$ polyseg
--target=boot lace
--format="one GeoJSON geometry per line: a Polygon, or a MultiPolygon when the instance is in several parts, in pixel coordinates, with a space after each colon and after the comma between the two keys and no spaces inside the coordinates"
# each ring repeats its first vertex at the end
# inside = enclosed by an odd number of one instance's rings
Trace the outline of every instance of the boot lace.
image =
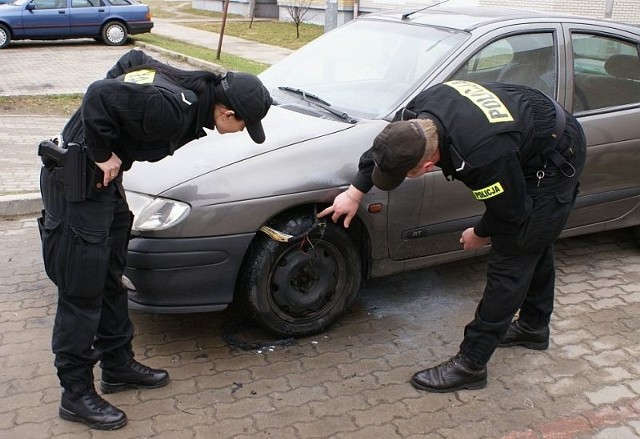
{"type": "Polygon", "coordinates": [[[462,363],[465,358],[462,354],[458,353],[441,364],[440,367],[444,369],[448,369],[453,367],[460,363],[462,363]]]}
{"type": "Polygon", "coordinates": [[[109,408],[111,405],[98,394],[94,390],[84,397],[86,401],[88,407],[93,411],[97,412],[101,412],[105,409],[109,408]]]}
{"type": "Polygon", "coordinates": [[[139,362],[134,359],[131,359],[128,363],[128,367],[129,367],[136,372],[141,374],[146,375],[153,373],[153,369],[139,362]]]}

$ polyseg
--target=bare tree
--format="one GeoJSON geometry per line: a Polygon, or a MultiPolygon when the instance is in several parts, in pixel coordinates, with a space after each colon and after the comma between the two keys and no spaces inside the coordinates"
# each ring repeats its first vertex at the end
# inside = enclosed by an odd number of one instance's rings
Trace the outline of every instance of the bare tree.
{"type": "Polygon", "coordinates": [[[300,33],[299,29],[300,25],[308,15],[310,11],[310,7],[313,0],[287,0],[287,2],[282,4],[294,23],[296,27],[296,38],[300,38],[300,33]]]}
{"type": "Polygon", "coordinates": [[[250,18],[249,28],[251,28],[253,23],[254,17],[255,19],[256,0],[250,0],[249,4],[250,18]]]}

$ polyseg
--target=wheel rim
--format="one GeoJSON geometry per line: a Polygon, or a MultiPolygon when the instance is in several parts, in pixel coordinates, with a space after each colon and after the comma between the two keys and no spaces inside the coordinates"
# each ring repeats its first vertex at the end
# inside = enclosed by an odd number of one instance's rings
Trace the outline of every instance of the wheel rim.
{"type": "Polygon", "coordinates": [[[283,253],[274,266],[269,283],[269,298],[273,312],[277,314],[281,319],[291,321],[310,320],[317,319],[319,315],[326,314],[334,305],[334,301],[341,285],[340,278],[346,271],[344,259],[337,248],[324,241],[318,241],[307,249],[295,247],[283,253]]]}
{"type": "Polygon", "coordinates": [[[124,30],[121,26],[117,25],[110,25],[107,29],[105,34],[108,41],[115,44],[119,43],[123,40],[125,35],[124,30]]]}
{"type": "Polygon", "coordinates": [[[7,41],[7,33],[2,29],[0,29],[0,46],[3,46],[7,41]]]}

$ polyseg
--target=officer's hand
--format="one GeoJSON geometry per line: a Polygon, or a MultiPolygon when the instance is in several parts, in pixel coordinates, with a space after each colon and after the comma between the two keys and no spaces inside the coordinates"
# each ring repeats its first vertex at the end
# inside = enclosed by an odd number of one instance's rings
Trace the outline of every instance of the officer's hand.
{"type": "Polygon", "coordinates": [[[120,158],[113,152],[111,156],[106,162],[96,163],[97,166],[102,170],[104,175],[103,180],[103,185],[106,186],[118,176],[122,162],[120,158]]]}
{"type": "Polygon", "coordinates": [[[491,241],[489,237],[485,237],[487,238],[477,236],[473,228],[469,228],[462,232],[460,240],[464,250],[470,250],[480,248],[490,243],[491,241]]]}
{"type": "Polygon", "coordinates": [[[353,186],[350,186],[347,190],[337,196],[334,200],[332,206],[328,207],[318,214],[318,217],[321,218],[330,214],[331,214],[331,219],[335,224],[341,216],[346,215],[344,221],[344,227],[348,228],[351,221],[357,212],[360,201],[364,197],[364,193],[360,191],[353,186]]]}

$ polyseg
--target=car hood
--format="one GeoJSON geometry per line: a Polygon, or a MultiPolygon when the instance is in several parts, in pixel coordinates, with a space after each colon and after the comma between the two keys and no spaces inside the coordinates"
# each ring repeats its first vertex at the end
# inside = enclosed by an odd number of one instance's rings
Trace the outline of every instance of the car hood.
{"type": "Polygon", "coordinates": [[[251,158],[306,141],[328,135],[351,128],[353,125],[344,122],[314,117],[273,105],[263,122],[267,140],[262,144],[253,143],[245,131],[238,133],[221,135],[217,132],[207,130],[207,136],[191,142],[178,149],[172,156],[167,157],[156,163],[136,162],[124,176],[124,185],[127,190],[154,195],[160,195],[174,187],[203,175],[251,158]]]}

